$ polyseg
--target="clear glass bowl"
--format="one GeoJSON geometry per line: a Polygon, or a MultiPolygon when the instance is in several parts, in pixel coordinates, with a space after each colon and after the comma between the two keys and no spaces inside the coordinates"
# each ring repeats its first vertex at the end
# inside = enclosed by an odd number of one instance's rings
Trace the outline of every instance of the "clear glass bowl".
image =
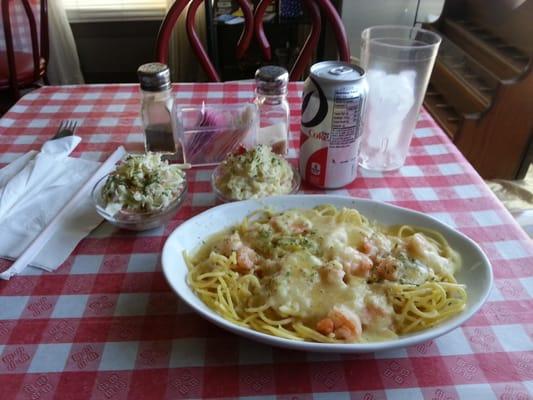
{"type": "Polygon", "coordinates": [[[121,210],[114,214],[112,214],[105,210],[105,205],[103,201],[101,192],[108,177],[107,174],[96,183],[92,191],[92,197],[97,213],[111,224],[124,229],[136,231],[142,231],[156,228],[161,226],[173,218],[183,202],[186,196],[187,190],[187,183],[185,179],[182,186],[175,199],[168,205],[164,208],[148,212],[134,212],[121,210]]]}
{"type": "Polygon", "coordinates": [[[256,142],[259,123],[258,110],[256,105],[252,103],[242,104],[208,104],[184,106],[176,104],[173,113],[176,123],[179,140],[183,147],[184,161],[195,166],[209,166],[218,164],[237,148],[242,145],[247,148],[253,147],[256,142]]]}
{"type": "MultiPolygon", "coordinates": [[[[246,199],[238,199],[232,198],[226,195],[217,187],[216,182],[220,175],[220,171],[221,164],[219,164],[214,170],[211,176],[211,183],[212,189],[219,200],[223,202],[231,202],[235,201],[244,200],[246,199]]],[[[265,194],[263,197],[279,195],[293,194],[297,193],[300,187],[301,183],[301,178],[299,173],[297,169],[292,165],[291,166],[293,173],[293,177],[291,182],[291,186],[289,192],[283,193],[275,193],[265,194]]],[[[252,197],[255,198],[261,198],[259,197],[252,197]]]]}

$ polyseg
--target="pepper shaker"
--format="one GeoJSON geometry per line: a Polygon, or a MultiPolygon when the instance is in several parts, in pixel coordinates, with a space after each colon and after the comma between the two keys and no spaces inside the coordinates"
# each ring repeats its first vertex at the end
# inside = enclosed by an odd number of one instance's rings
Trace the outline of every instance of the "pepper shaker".
{"type": "Polygon", "coordinates": [[[172,119],[173,99],[171,93],[170,72],[168,67],[164,64],[155,62],[141,65],[137,71],[139,79],[142,96],[141,109],[141,115],[145,136],[145,151],[164,153],[168,158],[175,158],[177,151],[176,144],[178,143],[175,126],[172,119]]]}

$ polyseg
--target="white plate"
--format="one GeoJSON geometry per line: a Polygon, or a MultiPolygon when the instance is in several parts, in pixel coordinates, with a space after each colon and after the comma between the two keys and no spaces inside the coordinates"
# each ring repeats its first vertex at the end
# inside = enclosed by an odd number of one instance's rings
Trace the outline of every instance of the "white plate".
{"type": "Polygon", "coordinates": [[[181,224],[168,238],[163,248],[162,257],[163,271],[169,284],[178,296],[202,316],[219,326],[232,332],[254,340],[275,346],[308,351],[344,353],[353,353],[377,351],[413,345],[442,335],[462,324],[478,311],[488,296],[493,280],[492,271],[489,261],[477,244],[467,237],[435,219],[418,212],[375,201],[338,196],[318,195],[291,195],[271,197],[259,200],[250,200],[225,204],[210,209],[181,224]],[[355,208],[368,218],[387,225],[406,224],[433,229],[442,233],[452,247],[461,254],[463,266],[456,275],[457,281],[467,285],[468,302],[463,312],[435,327],[419,332],[402,336],[397,339],[380,342],[344,344],[329,344],[297,341],[276,337],[236,325],[225,319],[209,308],[197,297],[186,282],[187,268],[182,254],[185,249],[190,255],[201,245],[202,240],[219,231],[241,222],[244,217],[253,211],[268,206],[280,211],[292,208],[310,208],[322,204],[332,204],[338,207],[355,208]]]}

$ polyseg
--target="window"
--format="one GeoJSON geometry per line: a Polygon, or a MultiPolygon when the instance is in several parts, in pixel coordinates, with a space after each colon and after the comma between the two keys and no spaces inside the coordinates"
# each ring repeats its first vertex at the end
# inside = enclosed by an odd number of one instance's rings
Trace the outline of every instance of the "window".
{"type": "Polygon", "coordinates": [[[167,0],[62,0],[70,22],[107,21],[119,20],[162,19],[165,14],[167,4],[167,0]]]}

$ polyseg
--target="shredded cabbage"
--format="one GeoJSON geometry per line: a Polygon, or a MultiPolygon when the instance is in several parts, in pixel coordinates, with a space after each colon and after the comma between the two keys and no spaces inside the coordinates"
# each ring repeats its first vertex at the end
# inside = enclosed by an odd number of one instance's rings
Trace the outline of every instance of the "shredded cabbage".
{"type": "Polygon", "coordinates": [[[130,155],[117,166],[116,170],[109,175],[102,190],[102,197],[107,211],[114,214],[120,210],[125,210],[133,212],[147,212],[165,208],[182,192],[185,180],[185,174],[180,164],[170,164],[165,160],[161,160],[161,153],[150,153],[130,155]]]}

